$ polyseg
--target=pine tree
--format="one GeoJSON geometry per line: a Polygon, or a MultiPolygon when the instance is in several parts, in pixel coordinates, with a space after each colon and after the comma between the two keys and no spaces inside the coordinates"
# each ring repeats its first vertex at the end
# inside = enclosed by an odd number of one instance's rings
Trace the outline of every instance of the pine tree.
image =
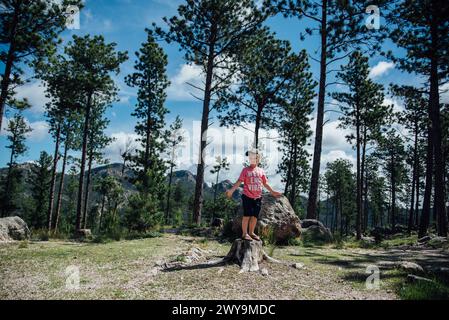
{"type": "MultiPolygon", "coordinates": [[[[368,30],[364,23],[366,18],[366,9],[371,5],[371,1],[352,1],[330,0],[313,1],[303,0],[265,0],[266,4],[272,7],[275,12],[279,12],[288,17],[295,16],[312,21],[313,27],[304,29],[309,36],[318,31],[320,38],[320,59],[311,58],[320,64],[320,71],[314,149],[312,168],[312,173],[309,192],[307,212],[307,218],[312,219],[316,218],[317,197],[319,173],[321,163],[322,143],[326,92],[329,86],[336,82],[327,82],[328,75],[337,70],[331,68],[333,63],[347,58],[353,50],[360,50],[364,49],[372,54],[379,50],[381,41],[385,38],[385,34],[383,25],[379,30],[368,30]]],[[[378,7],[384,6],[388,1],[376,1],[378,7]]],[[[302,40],[305,34],[300,34],[302,40]]]]}
{"type": "Polygon", "coordinates": [[[307,62],[305,51],[299,54],[301,63],[296,66],[290,83],[288,89],[285,93],[282,111],[278,118],[280,123],[278,127],[279,132],[282,137],[280,150],[283,154],[282,159],[277,172],[282,174],[282,178],[285,183],[285,193],[294,208],[298,208],[299,204],[297,201],[301,192],[306,190],[310,175],[310,170],[308,162],[309,155],[305,148],[308,139],[312,133],[308,124],[313,105],[312,99],[315,97],[314,88],[316,84],[312,79],[312,75],[308,72],[309,66],[307,62]]]}
{"type": "Polygon", "coordinates": [[[178,149],[184,141],[185,139],[181,132],[182,126],[182,120],[177,116],[172,124],[170,125],[168,137],[168,143],[170,159],[168,165],[169,163],[169,179],[167,189],[167,196],[165,216],[166,222],[167,224],[171,219],[169,215],[170,211],[171,192],[172,186],[173,170],[176,166],[176,158],[178,149]]]}
{"type": "Polygon", "coordinates": [[[32,131],[22,114],[18,112],[9,120],[7,130],[7,140],[11,143],[5,147],[11,150],[7,174],[5,180],[1,203],[1,216],[3,217],[15,211],[19,207],[16,190],[21,183],[21,178],[20,174],[17,170],[17,159],[26,153],[28,149],[25,143],[27,134],[32,131]]]}
{"type": "MultiPolygon", "coordinates": [[[[165,107],[166,89],[169,84],[166,74],[167,57],[162,48],[157,44],[151,31],[147,29],[147,40],[136,54],[135,72],[127,77],[126,81],[129,86],[138,88],[137,99],[137,104],[132,115],[138,119],[135,129],[142,148],[136,150],[135,154],[130,157],[130,165],[135,174],[135,182],[140,194],[139,198],[133,197],[130,201],[134,200],[138,203],[145,203],[146,210],[152,208],[152,212],[144,212],[144,207],[135,213],[137,221],[139,213],[143,215],[157,215],[165,194],[165,179],[166,163],[162,156],[167,144],[167,133],[164,129],[165,125],[165,117],[169,110],[165,107]]],[[[138,228],[145,227],[139,224],[138,228]]]]}
{"type": "Polygon", "coordinates": [[[58,229],[61,212],[62,202],[62,197],[64,192],[65,180],[66,168],[69,158],[68,154],[69,150],[73,150],[77,149],[76,142],[80,135],[81,131],[81,119],[80,115],[74,112],[70,112],[65,118],[61,129],[61,133],[62,137],[61,139],[64,144],[64,149],[62,157],[62,165],[59,182],[58,193],[56,201],[55,212],[52,224],[52,228],[56,233],[58,229]]]}
{"type": "Polygon", "coordinates": [[[205,78],[204,88],[199,88],[203,93],[202,104],[201,137],[196,177],[196,181],[193,211],[193,219],[196,224],[201,223],[201,210],[203,202],[203,190],[205,163],[204,158],[207,141],[207,132],[211,110],[211,99],[213,95],[229,87],[236,70],[233,59],[245,45],[246,41],[266,18],[266,14],[258,10],[253,0],[187,0],[185,4],[178,6],[178,15],[170,18],[163,17],[168,27],[168,32],[159,27],[155,27],[155,32],[169,42],[177,42],[185,53],[185,58],[189,62],[202,67],[205,78]]]}
{"type": "Polygon", "coordinates": [[[379,135],[382,125],[386,124],[386,120],[392,111],[392,106],[383,106],[384,101],[383,86],[375,83],[368,77],[369,73],[368,58],[363,56],[359,51],[355,51],[350,56],[348,65],[342,67],[342,71],[337,73],[337,78],[341,80],[347,87],[348,92],[336,92],[331,95],[339,103],[343,115],[338,119],[342,121],[340,127],[354,129],[355,137],[352,133],[346,137],[349,142],[354,142],[356,150],[356,212],[357,210],[356,223],[357,239],[361,240],[363,219],[362,206],[362,191],[364,179],[364,168],[366,153],[366,146],[369,141],[373,141],[379,135]]]}
{"type": "Polygon", "coordinates": [[[2,127],[2,119],[4,114],[5,106],[14,106],[17,102],[14,98],[15,93],[13,87],[25,83],[21,78],[23,73],[22,64],[39,64],[42,59],[51,51],[55,50],[55,46],[60,42],[57,39],[59,33],[65,29],[66,19],[65,12],[68,5],[73,5],[77,6],[81,9],[83,6],[81,0],[63,0],[59,4],[46,0],[3,0],[1,3],[2,10],[0,12],[0,61],[4,64],[5,68],[2,77],[0,99],[0,131],[2,127]]]}
{"type": "Polygon", "coordinates": [[[105,135],[104,132],[110,121],[106,118],[102,117],[106,109],[107,105],[101,101],[97,102],[94,98],[93,105],[95,106],[92,110],[92,115],[90,119],[88,138],[87,165],[86,179],[82,223],[84,229],[87,229],[87,219],[89,202],[89,198],[91,186],[91,173],[94,162],[97,164],[107,164],[108,160],[103,158],[102,150],[114,140],[105,135]]]}
{"type": "Polygon", "coordinates": [[[84,185],[86,162],[88,155],[88,142],[91,120],[96,107],[102,105],[97,101],[101,101],[107,104],[115,99],[117,94],[117,88],[111,76],[112,73],[118,74],[120,70],[120,64],[127,60],[127,52],[117,52],[115,43],[105,43],[103,36],[93,36],[87,35],[82,37],[73,36],[73,39],[64,50],[67,57],[67,64],[70,68],[69,75],[73,79],[72,83],[76,84],[76,91],[81,98],[77,103],[77,111],[83,114],[82,138],[80,168],[77,201],[77,209],[75,230],[82,229],[83,221],[83,205],[84,185]]]}
{"type": "MultiPolygon", "coordinates": [[[[216,206],[217,194],[218,183],[220,172],[223,170],[229,170],[229,168],[230,164],[225,156],[222,160],[221,156],[217,156],[216,159],[216,163],[210,171],[211,174],[216,174],[216,180],[213,187],[214,187],[214,193],[213,204],[214,208],[216,206]]],[[[213,220],[215,213],[213,210],[211,219],[213,220]]]]}
{"type": "Polygon", "coordinates": [[[391,91],[397,96],[403,98],[405,110],[397,116],[399,121],[410,133],[412,138],[409,139],[411,144],[409,153],[411,157],[410,161],[412,168],[410,203],[408,223],[408,232],[410,235],[415,222],[415,194],[418,176],[419,156],[419,146],[420,138],[425,137],[429,119],[426,110],[426,104],[427,102],[421,91],[414,87],[408,86],[392,86],[391,91]]]}
{"type": "Polygon", "coordinates": [[[339,227],[340,236],[342,236],[344,231],[348,232],[352,217],[355,203],[353,194],[355,190],[355,180],[352,171],[352,165],[348,160],[338,159],[336,161],[330,162],[326,165],[326,171],[323,178],[326,180],[326,184],[331,195],[331,200],[334,204],[335,212],[335,217],[333,218],[332,229],[335,233],[339,227]]]}
{"type": "Polygon", "coordinates": [[[395,133],[395,129],[392,129],[383,136],[379,138],[378,148],[373,153],[381,162],[382,169],[389,183],[390,193],[390,223],[393,230],[396,228],[397,216],[397,196],[398,192],[403,185],[405,180],[406,173],[404,165],[405,155],[405,150],[403,141],[399,135],[395,133]]]}
{"type": "Polygon", "coordinates": [[[49,186],[50,186],[52,166],[52,157],[44,151],[41,151],[39,159],[36,164],[31,170],[31,176],[28,182],[31,187],[31,194],[33,201],[33,210],[30,215],[29,220],[29,224],[36,229],[46,227],[48,200],[49,186]]]}
{"type": "Polygon", "coordinates": [[[217,101],[218,109],[222,113],[232,106],[225,114],[218,117],[222,126],[243,126],[249,123],[255,123],[253,147],[259,148],[259,132],[261,128],[275,128],[280,125],[275,121],[282,112],[282,107],[287,104],[286,100],[289,90],[293,88],[295,79],[300,75],[310,78],[307,72],[308,65],[306,52],[302,51],[299,55],[293,54],[289,41],[278,40],[268,28],[264,28],[254,33],[253,37],[248,40],[237,59],[239,74],[238,88],[233,92],[224,92],[217,101]]]}
{"type": "Polygon", "coordinates": [[[434,200],[433,207],[437,217],[438,235],[446,236],[448,231],[447,218],[445,211],[445,186],[443,182],[444,170],[442,151],[442,138],[439,87],[449,80],[449,56],[446,51],[449,46],[449,2],[442,0],[402,0],[397,3],[387,18],[392,26],[390,37],[395,44],[406,50],[405,57],[394,57],[389,51],[388,56],[398,63],[399,68],[428,78],[428,85],[425,89],[429,95],[428,106],[427,110],[431,123],[428,127],[428,135],[425,189],[419,232],[420,238],[426,234],[429,226],[430,216],[432,185],[432,178],[434,178],[434,200]]]}

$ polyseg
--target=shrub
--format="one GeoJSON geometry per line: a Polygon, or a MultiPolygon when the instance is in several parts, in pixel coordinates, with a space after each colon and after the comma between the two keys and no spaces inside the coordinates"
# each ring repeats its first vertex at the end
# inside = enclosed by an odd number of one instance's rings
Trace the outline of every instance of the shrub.
{"type": "Polygon", "coordinates": [[[129,200],[128,206],[125,211],[124,218],[124,226],[129,230],[143,232],[148,230],[157,228],[163,221],[163,213],[158,210],[158,201],[151,194],[138,193],[131,196],[129,200]]]}

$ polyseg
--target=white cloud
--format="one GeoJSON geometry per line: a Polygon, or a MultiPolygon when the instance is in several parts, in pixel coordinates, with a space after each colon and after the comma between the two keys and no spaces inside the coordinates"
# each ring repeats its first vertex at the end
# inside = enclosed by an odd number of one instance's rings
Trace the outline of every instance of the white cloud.
{"type": "Polygon", "coordinates": [[[29,126],[30,126],[32,130],[27,136],[31,142],[38,142],[43,141],[49,138],[49,127],[47,122],[43,121],[37,121],[35,122],[29,122],[29,126]]]}
{"type": "Polygon", "coordinates": [[[201,91],[186,83],[190,83],[201,88],[202,86],[202,81],[204,77],[200,66],[188,64],[183,64],[178,71],[178,73],[170,79],[171,84],[167,91],[167,100],[184,101],[195,101],[198,100],[191,95],[193,94],[198,97],[201,97],[201,91]]]}
{"type": "Polygon", "coordinates": [[[138,143],[134,141],[138,138],[137,134],[133,133],[126,132],[120,131],[122,132],[116,132],[111,134],[110,137],[114,138],[114,141],[106,147],[103,151],[104,156],[112,163],[118,162],[122,162],[121,155],[129,138],[133,141],[133,146],[137,146],[138,143]]]}
{"type": "Polygon", "coordinates": [[[341,150],[332,150],[327,153],[323,153],[321,157],[321,165],[320,172],[323,173],[325,172],[327,163],[332,162],[338,159],[340,159],[349,160],[353,165],[352,169],[354,173],[355,172],[356,166],[356,160],[354,156],[346,153],[345,151],[341,150]]]}
{"type": "MultiPolygon", "coordinates": [[[[40,142],[45,140],[49,138],[49,127],[47,122],[45,121],[40,121],[30,122],[28,119],[24,118],[25,121],[29,127],[31,127],[32,131],[31,131],[26,135],[27,139],[31,142],[40,142]]],[[[5,136],[9,134],[6,130],[8,126],[9,120],[8,118],[4,117],[3,118],[2,127],[0,135],[5,136]]]]}
{"type": "Polygon", "coordinates": [[[399,103],[399,101],[393,98],[390,98],[386,97],[383,102],[384,107],[385,106],[389,105],[393,105],[393,112],[401,112],[404,110],[404,106],[403,105],[399,103]]]}
{"type": "MultiPolygon", "coordinates": [[[[334,150],[344,150],[348,151],[351,150],[351,146],[346,139],[346,135],[348,135],[354,130],[348,129],[338,128],[341,122],[340,120],[333,120],[335,121],[330,121],[325,124],[323,130],[322,148],[323,152],[334,150]]],[[[311,144],[307,149],[310,153],[313,153],[313,148],[315,141],[316,119],[308,121],[313,133],[309,140],[311,144]]],[[[325,118],[324,121],[329,120],[325,118]]]]}
{"type": "Polygon", "coordinates": [[[392,62],[380,61],[379,63],[370,69],[369,76],[371,78],[375,78],[380,76],[388,72],[389,70],[394,68],[395,64],[392,62]]]}
{"type": "Polygon", "coordinates": [[[444,84],[439,87],[440,93],[440,102],[443,103],[449,104],[449,82],[444,84]]]}
{"type": "Polygon", "coordinates": [[[43,113],[45,109],[45,104],[50,101],[45,95],[46,85],[42,81],[38,80],[33,82],[26,84],[16,89],[17,92],[16,97],[20,99],[27,98],[31,106],[30,111],[37,114],[43,113]]]}

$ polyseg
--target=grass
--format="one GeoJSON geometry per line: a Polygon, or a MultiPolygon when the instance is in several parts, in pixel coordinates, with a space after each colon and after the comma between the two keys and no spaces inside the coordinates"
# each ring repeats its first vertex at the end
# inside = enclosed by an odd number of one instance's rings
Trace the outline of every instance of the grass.
{"type": "Polygon", "coordinates": [[[403,283],[398,289],[398,293],[401,299],[408,300],[449,300],[449,287],[435,279],[431,282],[421,281],[414,283],[403,283]]]}
{"type": "Polygon", "coordinates": [[[228,253],[231,244],[208,237],[153,233],[141,238],[123,241],[86,242],[82,243],[51,239],[45,242],[25,241],[0,246],[0,299],[175,299],[246,299],[249,291],[253,299],[392,299],[396,298],[415,299],[447,297],[447,287],[440,283],[436,286],[419,288],[406,282],[406,274],[398,269],[381,270],[381,289],[368,291],[365,286],[367,265],[375,263],[377,258],[368,255],[381,253],[383,249],[365,249],[357,247],[357,243],[346,239],[335,244],[304,246],[301,241],[291,241],[288,246],[278,246],[266,243],[266,252],[275,259],[304,263],[305,269],[295,269],[290,267],[263,263],[270,275],[265,277],[258,273],[238,274],[238,265],[229,265],[218,275],[219,267],[158,273],[155,277],[150,274],[157,261],[178,260],[183,261],[185,252],[194,246],[210,251],[210,258],[222,257],[228,253]],[[80,290],[74,291],[65,289],[68,266],[78,266],[80,275],[80,290]],[[242,280],[248,289],[245,294],[241,289],[242,280]]]}

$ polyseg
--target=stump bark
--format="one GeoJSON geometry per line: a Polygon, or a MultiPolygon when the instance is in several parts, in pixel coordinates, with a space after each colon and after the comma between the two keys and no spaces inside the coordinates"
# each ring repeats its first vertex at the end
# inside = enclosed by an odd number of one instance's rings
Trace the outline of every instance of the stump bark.
{"type": "Polygon", "coordinates": [[[259,264],[264,260],[271,262],[278,263],[282,262],[268,256],[263,249],[262,241],[252,241],[241,239],[235,239],[231,248],[229,252],[223,260],[229,262],[235,261],[239,264],[242,272],[249,271],[259,271],[260,269],[259,264]]]}
{"type": "Polygon", "coordinates": [[[224,258],[191,264],[190,261],[196,261],[194,253],[200,249],[191,250],[185,258],[188,262],[183,261],[161,262],[154,267],[158,270],[170,271],[175,270],[212,267],[216,266],[225,265],[232,263],[238,263],[240,267],[240,272],[244,272],[251,271],[249,272],[260,271],[260,267],[259,264],[264,260],[272,263],[276,263],[290,265],[289,263],[277,260],[269,256],[265,252],[263,249],[263,245],[262,241],[250,241],[239,238],[234,240],[230,250],[224,258]]]}

